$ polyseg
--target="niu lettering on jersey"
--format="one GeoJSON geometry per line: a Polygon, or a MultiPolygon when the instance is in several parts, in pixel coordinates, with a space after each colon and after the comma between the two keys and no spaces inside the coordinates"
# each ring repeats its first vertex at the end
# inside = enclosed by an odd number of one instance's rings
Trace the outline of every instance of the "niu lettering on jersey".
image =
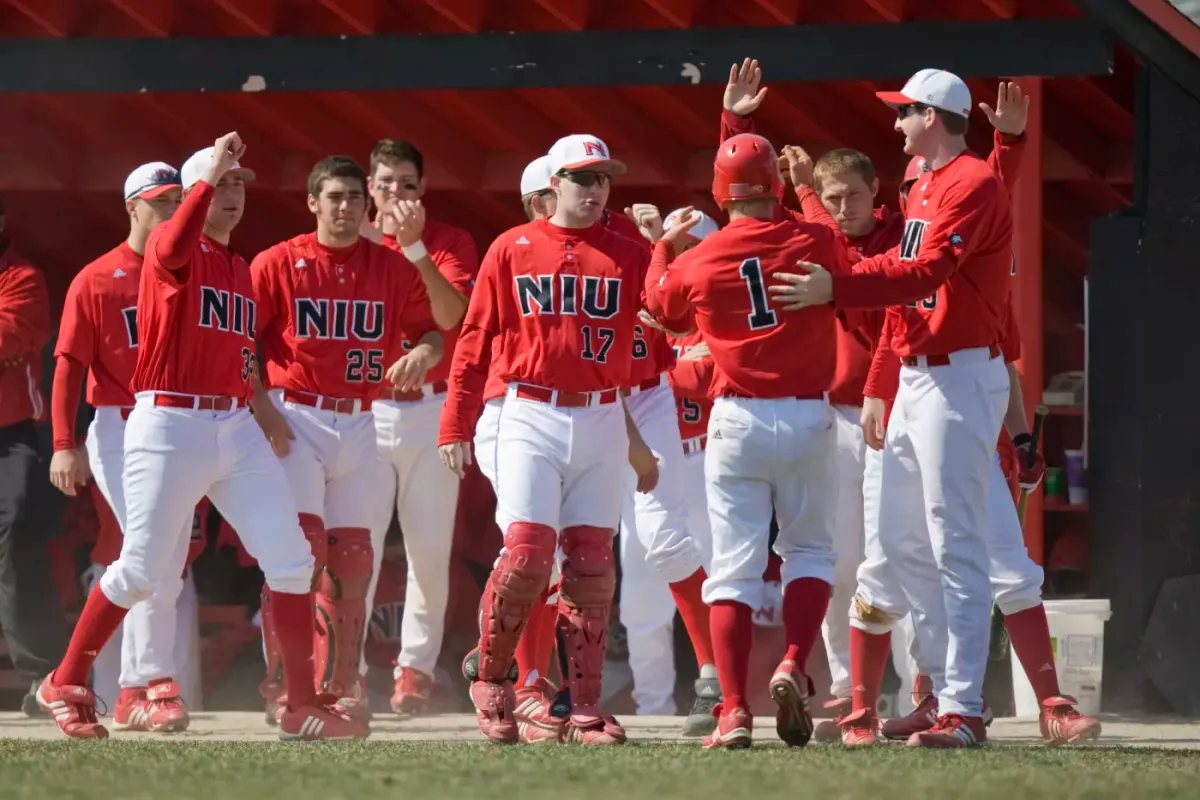
{"type": "MultiPolygon", "coordinates": [[[[475,244],[467,233],[461,229],[429,219],[425,226],[422,239],[430,257],[443,277],[460,292],[469,297],[474,286],[479,267],[479,259],[475,244]]],[[[426,375],[426,384],[444,381],[448,378],[451,358],[461,325],[450,330],[442,329],[444,356],[426,375]]],[[[406,353],[420,339],[420,335],[414,336],[405,330],[402,346],[406,353]]],[[[383,234],[383,244],[402,255],[402,251],[394,236],[383,234]]]]}
{"type": "MultiPolygon", "coordinates": [[[[630,385],[635,386],[647,382],[672,368],[676,355],[665,334],[655,328],[639,323],[635,323],[631,366],[630,385]]],[[[650,253],[650,244],[646,238],[642,236],[639,227],[625,214],[606,209],[602,223],[612,231],[636,243],[650,253]]]]}
{"type": "Polygon", "coordinates": [[[943,167],[922,175],[909,192],[906,226],[899,246],[885,254],[855,264],[853,274],[834,277],[834,301],[840,308],[871,308],[898,305],[892,345],[898,355],[945,355],[961,349],[995,345],[1000,341],[1012,267],[1012,225],[1010,203],[1006,188],[986,162],[966,151],[943,167]]]}
{"type": "Polygon", "coordinates": [[[846,249],[825,226],[786,219],[771,221],[743,217],[731,221],[724,229],[708,235],[699,245],[683,254],[667,270],[666,263],[672,254],[669,243],[659,242],[647,277],[646,294],[648,309],[671,329],[691,329],[693,320],[710,350],[716,367],[712,396],[725,394],[763,398],[820,396],[832,383],[836,360],[835,313],[829,304],[786,313],[772,307],[766,289],[775,273],[790,271],[799,260],[821,263],[836,275],[850,270],[846,249]]]}
{"type": "Polygon", "coordinates": [[[378,395],[387,369],[402,353],[403,330],[411,330],[419,338],[434,329],[427,294],[415,268],[394,251],[361,238],[352,248],[334,250],[318,244],[315,233],[307,233],[273,246],[256,256],[250,270],[258,306],[258,334],[263,346],[267,384],[337,398],[370,399],[378,395]]]}
{"type": "Polygon", "coordinates": [[[441,419],[440,443],[471,440],[491,368],[495,381],[527,383],[568,392],[589,392],[629,385],[634,323],[640,306],[641,282],[650,256],[646,249],[598,224],[582,230],[561,228],[542,219],[508,230],[493,243],[483,261],[452,362],[449,393],[441,419]]]}
{"type": "Polygon", "coordinates": [[[156,227],[148,239],[137,305],[138,354],[130,387],[133,392],[160,391],[192,395],[250,397],[250,378],[255,366],[254,339],[256,309],[248,265],[239,254],[201,233],[214,187],[200,180],[193,186],[173,219],[156,227]]]}
{"type": "Polygon", "coordinates": [[[66,355],[88,369],[86,402],[94,406],[130,406],[134,402],[129,387],[137,359],[137,301],[143,258],[123,242],[83,268],[72,281],[67,292],[55,353],[56,357],[66,355]]]}
{"type": "Polygon", "coordinates": [[[698,330],[683,337],[668,339],[677,359],[673,367],[668,374],[676,399],[681,438],[685,440],[705,434],[713,402],[709,394],[715,371],[715,365],[711,357],[684,359],[684,355],[702,342],[702,337],[698,330]]]}

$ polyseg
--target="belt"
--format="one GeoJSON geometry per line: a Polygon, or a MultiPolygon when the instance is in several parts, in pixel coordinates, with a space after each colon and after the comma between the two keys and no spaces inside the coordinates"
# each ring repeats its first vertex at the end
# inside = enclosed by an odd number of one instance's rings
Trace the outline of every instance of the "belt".
{"type": "Polygon", "coordinates": [[[631,387],[626,387],[621,390],[623,396],[628,396],[653,389],[663,385],[665,375],[661,374],[660,375],[642,382],[631,387]]]}
{"type": "Polygon", "coordinates": [[[722,391],[720,396],[747,399],[787,399],[810,400],[825,400],[827,393],[823,391],[817,392],[783,396],[778,397],[764,398],[750,395],[734,389],[727,389],[722,391]]]}
{"type": "Polygon", "coordinates": [[[201,410],[224,411],[237,408],[241,403],[240,399],[227,396],[212,396],[180,395],[157,393],[154,397],[154,406],[201,410]]]}
{"type": "MultiPolygon", "coordinates": [[[[952,354],[946,354],[942,355],[921,355],[901,356],[900,361],[904,366],[913,367],[936,367],[947,366],[952,363],[952,354]]],[[[991,359],[999,356],[1002,351],[998,345],[992,344],[988,348],[991,359]]]]}
{"type": "Polygon", "coordinates": [[[424,384],[421,389],[406,392],[395,389],[385,390],[380,398],[397,402],[414,402],[422,400],[427,397],[441,395],[447,393],[448,385],[446,381],[438,381],[424,384]]]}
{"type": "Polygon", "coordinates": [[[284,401],[315,408],[319,410],[347,414],[352,414],[360,411],[365,412],[370,410],[371,404],[369,399],[359,400],[351,398],[335,398],[304,392],[286,389],[282,392],[284,401]]]}
{"type": "Polygon", "coordinates": [[[684,455],[688,455],[704,451],[707,443],[707,434],[700,434],[700,435],[683,440],[682,445],[684,455]]]}
{"type": "Polygon", "coordinates": [[[517,384],[515,391],[516,397],[524,399],[537,401],[559,407],[574,408],[610,404],[617,401],[620,395],[619,390],[615,389],[610,389],[591,392],[564,392],[528,384],[517,384]]]}

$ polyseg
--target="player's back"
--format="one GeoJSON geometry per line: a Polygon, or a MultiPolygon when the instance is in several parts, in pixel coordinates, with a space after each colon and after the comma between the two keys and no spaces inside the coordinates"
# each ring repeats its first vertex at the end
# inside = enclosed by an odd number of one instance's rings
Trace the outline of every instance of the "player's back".
{"type": "Polygon", "coordinates": [[[777,273],[796,272],[799,260],[822,264],[832,271],[848,270],[845,249],[824,226],[787,219],[771,221],[739,216],[723,229],[706,237],[702,243],[679,260],[687,259],[684,280],[691,288],[690,297],[696,321],[718,367],[713,387],[713,395],[727,394],[754,397],[820,397],[833,381],[836,360],[835,313],[829,305],[788,312],[773,306],[767,291],[777,273]]]}

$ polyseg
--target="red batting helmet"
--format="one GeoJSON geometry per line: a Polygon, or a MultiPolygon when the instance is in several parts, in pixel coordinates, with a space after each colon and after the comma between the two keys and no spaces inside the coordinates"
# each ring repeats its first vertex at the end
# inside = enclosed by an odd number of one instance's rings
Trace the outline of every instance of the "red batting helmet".
{"type": "Polygon", "coordinates": [[[773,197],[778,198],[782,196],[783,182],[776,152],[767,139],[756,134],[739,134],[724,141],[718,150],[714,164],[713,196],[717,203],[722,206],[731,201],[773,197]]]}
{"type": "Polygon", "coordinates": [[[920,156],[914,156],[908,164],[905,171],[903,180],[900,186],[899,207],[902,213],[906,213],[907,197],[911,185],[917,181],[923,173],[929,171],[928,165],[924,158],[920,156]]]}

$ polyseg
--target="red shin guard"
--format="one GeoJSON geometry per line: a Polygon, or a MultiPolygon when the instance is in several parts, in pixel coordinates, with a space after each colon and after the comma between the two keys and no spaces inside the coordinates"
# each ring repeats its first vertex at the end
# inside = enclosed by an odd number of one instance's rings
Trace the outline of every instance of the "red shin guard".
{"type": "Polygon", "coordinates": [[[616,568],[613,547],[613,529],[591,526],[572,526],[563,531],[560,542],[564,555],[560,593],[560,608],[566,625],[565,646],[569,674],[565,679],[570,689],[575,713],[584,716],[597,716],[601,695],[601,679],[606,648],[609,617],[616,581],[616,568]]]}
{"type": "Polygon", "coordinates": [[[552,527],[534,522],[514,522],[506,529],[502,554],[487,583],[480,606],[479,680],[501,682],[507,680],[517,646],[535,605],[544,601],[543,593],[548,585],[555,557],[556,533],[552,527]]]}
{"type": "Polygon", "coordinates": [[[320,690],[341,697],[353,696],[357,682],[366,620],[366,594],[373,568],[373,554],[369,531],[364,528],[334,528],[328,530],[328,559],[316,598],[316,644],[314,656],[315,681],[320,690]]]}

